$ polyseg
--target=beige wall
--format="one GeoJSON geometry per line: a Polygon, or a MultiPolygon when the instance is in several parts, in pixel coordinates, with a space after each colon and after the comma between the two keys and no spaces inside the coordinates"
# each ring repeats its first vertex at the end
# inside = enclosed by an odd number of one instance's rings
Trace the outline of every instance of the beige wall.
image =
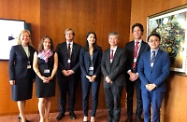
{"type": "MultiPolygon", "coordinates": [[[[187,115],[186,117],[187,109],[187,77],[175,74],[171,74],[168,80],[168,90],[165,97],[161,111],[162,111],[161,114],[162,122],[183,122],[187,121],[187,115]]],[[[132,0],[131,17],[131,27],[134,23],[138,22],[142,23],[144,25],[145,31],[143,38],[145,41],[146,39],[147,19],[147,17],[156,13],[162,12],[162,11],[173,8],[179,6],[187,4],[187,1],[185,0],[139,0],[132,0]]],[[[131,33],[130,36],[130,40],[134,39],[133,38],[131,33]]]]}

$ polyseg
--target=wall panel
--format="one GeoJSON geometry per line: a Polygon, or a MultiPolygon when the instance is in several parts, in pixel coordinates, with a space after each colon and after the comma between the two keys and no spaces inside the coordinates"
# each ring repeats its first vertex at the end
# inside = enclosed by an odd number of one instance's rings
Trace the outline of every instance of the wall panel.
{"type": "MultiPolygon", "coordinates": [[[[37,50],[40,39],[46,34],[51,36],[54,42],[55,46],[59,43],[64,41],[64,30],[69,27],[73,28],[76,34],[75,41],[83,46],[85,43],[85,36],[88,31],[95,31],[97,35],[98,39],[98,43],[104,50],[109,47],[107,39],[108,35],[111,31],[117,31],[121,35],[120,40],[120,46],[124,47],[125,43],[128,42],[129,37],[130,15],[131,1],[125,0],[116,0],[115,2],[112,0],[50,0],[0,0],[0,7],[1,9],[0,14],[0,18],[15,19],[20,19],[25,21],[31,23],[32,27],[32,37],[33,43],[37,50]]],[[[1,96],[0,105],[0,115],[18,113],[17,104],[11,100],[10,87],[8,80],[8,61],[0,61],[0,82],[4,85],[0,85],[0,98],[1,96]]],[[[35,88],[34,86],[33,98],[27,102],[26,109],[27,112],[30,113],[34,112],[35,113],[38,111],[37,106],[38,101],[35,95],[35,88]]],[[[81,85],[79,80],[77,92],[76,110],[82,110],[81,89],[81,85]]],[[[99,97],[99,104],[98,108],[105,108],[103,86],[101,82],[99,97]]],[[[58,96],[59,94],[58,87],[56,87],[56,95],[52,101],[52,106],[51,111],[58,111],[58,96]]],[[[122,105],[125,106],[125,89],[124,91],[122,105]]]]}
{"type": "MultiPolygon", "coordinates": [[[[0,7],[1,9],[0,14],[0,18],[11,19],[24,20],[27,22],[31,23],[32,28],[31,33],[33,43],[35,46],[38,42],[38,37],[40,33],[40,27],[39,29],[40,19],[40,1],[36,0],[29,1],[23,0],[8,0],[10,1],[4,0],[0,0],[0,7]]],[[[11,100],[11,96],[8,74],[8,61],[0,61],[0,84],[1,82],[0,89],[0,98],[1,96],[0,105],[0,115],[9,113],[10,114],[15,113],[19,112],[18,111],[16,103],[11,100]]],[[[26,107],[28,112],[32,112],[37,110],[37,100],[35,97],[35,89],[33,92],[33,97],[32,101],[29,101],[26,107]],[[32,105],[34,104],[35,106],[32,105]]],[[[2,52],[0,52],[0,53],[4,53],[2,52]]]]}

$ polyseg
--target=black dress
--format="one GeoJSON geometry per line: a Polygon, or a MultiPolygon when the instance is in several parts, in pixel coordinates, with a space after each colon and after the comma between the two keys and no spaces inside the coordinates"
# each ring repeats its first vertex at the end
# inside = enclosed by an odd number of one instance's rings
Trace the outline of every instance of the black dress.
{"type": "MultiPolygon", "coordinates": [[[[43,83],[43,82],[36,74],[36,97],[39,98],[51,97],[55,96],[55,75],[53,78],[49,83],[43,83]]],[[[49,58],[47,63],[42,59],[38,58],[38,68],[42,76],[46,76],[47,77],[51,75],[53,69],[54,61],[54,54],[49,58]]]]}

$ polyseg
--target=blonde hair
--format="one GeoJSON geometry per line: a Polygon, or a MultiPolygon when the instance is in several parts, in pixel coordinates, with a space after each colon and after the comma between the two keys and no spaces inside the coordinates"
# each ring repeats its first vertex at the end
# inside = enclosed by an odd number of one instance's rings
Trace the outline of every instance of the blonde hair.
{"type": "Polygon", "coordinates": [[[67,28],[64,32],[64,34],[65,36],[68,31],[72,31],[73,36],[75,36],[75,33],[73,29],[69,28],[67,28]]]}
{"type": "Polygon", "coordinates": [[[22,42],[20,38],[22,34],[26,32],[27,33],[29,34],[29,39],[30,37],[28,44],[29,46],[33,46],[31,40],[31,35],[29,31],[27,30],[22,30],[19,35],[18,38],[17,44],[20,45],[22,42]]]}

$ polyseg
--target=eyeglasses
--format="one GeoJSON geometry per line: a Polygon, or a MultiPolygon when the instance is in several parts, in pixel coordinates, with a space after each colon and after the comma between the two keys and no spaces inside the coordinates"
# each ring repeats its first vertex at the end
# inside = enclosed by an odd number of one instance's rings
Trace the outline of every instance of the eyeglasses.
{"type": "Polygon", "coordinates": [[[148,42],[152,43],[155,42],[153,43],[157,42],[156,43],[160,41],[158,40],[149,40],[148,42]]]}

